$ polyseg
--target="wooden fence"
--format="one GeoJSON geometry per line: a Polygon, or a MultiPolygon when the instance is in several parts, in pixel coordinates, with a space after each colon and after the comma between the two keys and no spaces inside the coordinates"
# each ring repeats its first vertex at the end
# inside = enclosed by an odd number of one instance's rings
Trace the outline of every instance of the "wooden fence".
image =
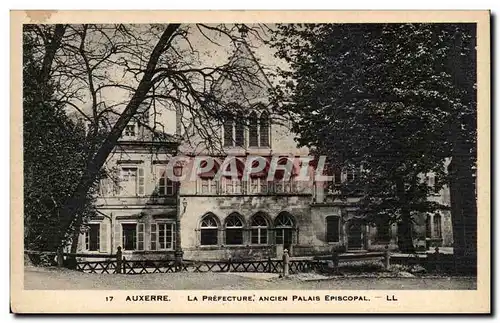
{"type": "MultiPolygon", "coordinates": [[[[183,260],[179,262],[174,260],[128,260],[122,256],[121,249],[115,254],[63,254],[68,258],[98,258],[106,260],[87,261],[89,260],[72,262],[68,267],[86,273],[111,274],[115,273],[130,274],[189,272],[258,272],[275,273],[283,275],[294,274],[314,271],[319,272],[339,272],[339,263],[347,263],[361,261],[381,261],[386,270],[392,264],[421,265],[430,271],[449,271],[453,266],[453,256],[440,253],[436,247],[436,253],[427,255],[423,258],[414,256],[406,257],[392,257],[387,249],[383,252],[349,253],[320,256],[310,259],[291,259],[285,249],[282,259],[242,260],[211,261],[207,260],[183,260]]],[[[42,254],[39,252],[24,251],[26,254],[37,255],[42,254]]],[[[43,253],[49,254],[55,257],[55,253],[43,253]]]]}

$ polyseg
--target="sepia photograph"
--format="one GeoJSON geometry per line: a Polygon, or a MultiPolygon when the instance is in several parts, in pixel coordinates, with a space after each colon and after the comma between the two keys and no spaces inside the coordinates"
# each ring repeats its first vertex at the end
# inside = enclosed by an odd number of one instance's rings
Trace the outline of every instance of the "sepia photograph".
{"type": "MultiPolygon", "coordinates": [[[[468,311],[488,313],[490,309],[489,118],[489,11],[461,12],[461,17],[434,21],[421,14],[407,21],[395,12],[386,21],[299,19],[292,21],[268,14],[261,22],[242,19],[181,23],[161,22],[157,17],[147,22],[82,19],[57,21],[57,12],[17,12],[19,24],[19,104],[12,140],[18,140],[18,164],[12,159],[19,181],[13,188],[12,245],[19,271],[11,270],[11,280],[17,280],[22,293],[66,293],[95,296],[106,311],[105,305],[135,306],[161,304],[166,312],[225,312],[223,305],[255,308],[255,312],[281,311],[299,305],[306,313],[321,305],[319,312],[336,312],[333,306],[370,306],[377,312],[377,301],[397,310],[416,291],[421,299],[433,292],[476,296],[468,311]],[[185,308],[172,308],[177,301],[185,308]]],[[[444,307],[453,312],[452,300],[444,307]]],[[[466,312],[455,303],[455,312],[466,312]]]]}

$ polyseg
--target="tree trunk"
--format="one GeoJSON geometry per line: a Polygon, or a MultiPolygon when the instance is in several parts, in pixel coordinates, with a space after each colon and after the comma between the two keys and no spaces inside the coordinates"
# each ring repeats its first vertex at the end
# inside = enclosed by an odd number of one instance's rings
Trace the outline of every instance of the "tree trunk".
{"type": "Polygon", "coordinates": [[[450,166],[450,195],[451,213],[453,230],[454,252],[457,268],[462,271],[475,271],[477,264],[477,210],[475,186],[475,180],[473,175],[473,171],[469,156],[459,155],[453,157],[450,166]]]}
{"type": "Polygon", "coordinates": [[[401,216],[400,220],[398,224],[398,247],[401,252],[409,253],[413,253],[415,250],[413,243],[413,233],[412,220],[410,211],[404,207],[406,204],[407,198],[407,194],[404,181],[401,175],[397,181],[396,179],[396,185],[397,195],[402,206],[401,211],[401,216]]]}
{"type": "Polygon", "coordinates": [[[413,232],[412,221],[409,212],[405,212],[408,214],[404,214],[401,219],[401,222],[398,223],[398,247],[401,252],[410,253],[415,252],[415,248],[413,242],[413,232]]]}
{"type": "Polygon", "coordinates": [[[133,96],[120,116],[110,132],[89,163],[86,171],[79,183],[73,195],[66,201],[61,210],[61,231],[61,235],[55,235],[54,239],[61,245],[65,242],[68,235],[71,235],[71,229],[74,223],[80,223],[82,215],[81,211],[90,188],[94,185],[100,170],[115,146],[123,130],[135,114],[152,86],[152,79],[155,73],[156,66],[161,55],[170,46],[170,40],[174,33],[180,25],[178,24],[169,24],[156,45],[149,59],[144,75],[139,84],[133,96]]]}

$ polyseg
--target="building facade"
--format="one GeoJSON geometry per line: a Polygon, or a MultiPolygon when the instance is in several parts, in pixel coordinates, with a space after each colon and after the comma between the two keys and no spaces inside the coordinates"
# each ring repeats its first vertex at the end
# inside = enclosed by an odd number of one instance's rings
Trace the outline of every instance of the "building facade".
{"type": "MultiPolygon", "coordinates": [[[[161,134],[161,140],[135,121],[126,128],[120,141],[106,165],[110,176],[102,180],[97,205],[99,216],[88,223],[79,239],[79,252],[114,254],[120,246],[126,259],[214,259],[242,259],[280,257],[284,249],[289,250],[292,256],[308,256],[331,253],[333,248],[341,250],[378,250],[387,247],[397,249],[397,227],[389,224],[376,226],[368,225],[356,217],[357,197],[340,200],[335,192],[329,191],[327,183],[315,181],[315,165],[307,161],[309,149],[297,147],[286,121],[275,122],[274,110],[267,100],[267,88],[250,84],[236,88],[224,80],[220,85],[228,95],[235,98],[235,104],[245,104],[248,108],[246,114],[237,119],[228,119],[213,131],[221,143],[220,151],[215,154],[191,137],[188,143],[183,141],[181,132],[174,135],[161,134]],[[277,171],[271,181],[267,179],[269,167],[246,178],[243,173],[249,159],[257,156],[270,164],[274,158],[279,166],[290,163],[291,175],[288,179],[277,171]],[[199,173],[191,162],[198,156],[208,156],[214,160],[212,169],[199,173]],[[228,158],[235,162],[238,175],[234,177],[216,176],[228,158]],[[190,157],[173,165],[173,173],[184,178],[181,182],[172,182],[167,175],[167,164],[178,155],[190,157]],[[310,176],[308,181],[296,180],[302,168],[310,176]]],[[[443,211],[438,214],[417,216],[415,224],[415,245],[424,248],[434,245],[452,246],[450,211],[443,211]]],[[[248,46],[242,46],[235,53],[258,67],[257,61],[248,46]]],[[[444,189],[431,198],[449,205],[449,192],[444,189]]],[[[345,171],[333,178],[334,183],[341,183],[353,175],[345,171]]],[[[260,83],[271,86],[261,68],[260,83]]]]}

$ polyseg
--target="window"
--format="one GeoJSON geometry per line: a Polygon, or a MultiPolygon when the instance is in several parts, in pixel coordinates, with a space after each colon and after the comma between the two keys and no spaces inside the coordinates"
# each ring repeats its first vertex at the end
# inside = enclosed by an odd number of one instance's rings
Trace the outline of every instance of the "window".
{"type": "Polygon", "coordinates": [[[340,223],[339,218],[338,216],[327,216],[326,219],[326,241],[329,242],[339,242],[339,227],[340,223]]]}
{"type": "Polygon", "coordinates": [[[243,123],[243,118],[241,118],[236,122],[235,127],[235,139],[234,141],[236,146],[243,147],[245,146],[245,126],[243,123]]]}
{"type": "Polygon", "coordinates": [[[203,218],[200,227],[200,245],[218,245],[218,225],[214,215],[210,214],[203,218]]]}
{"type": "Polygon", "coordinates": [[[224,123],[224,145],[225,147],[229,147],[233,146],[233,121],[231,120],[229,120],[224,123]]]}
{"type": "Polygon", "coordinates": [[[347,182],[351,182],[355,181],[358,175],[358,170],[354,167],[350,167],[348,168],[347,168],[345,172],[346,172],[346,180],[347,182]]]}
{"type": "Polygon", "coordinates": [[[431,238],[432,236],[432,228],[431,219],[431,215],[427,215],[426,218],[426,237],[431,238]]]}
{"type": "Polygon", "coordinates": [[[337,185],[341,184],[342,182],[342,175],[341,168],[337,166],[335,166],[334,169],[334,184],[337,185]]]}
{"type": "Polygon", "coordinates": [[[224,147],[230,147],[236,146],[245,147],[245,128],[244,119],[240,117],[237,121],[229,120],[224,123],[224,147]]]}
{"type": "Polygon", "coordinates": [[[225,243],[228,245],[243,245],[243,223],[238,215],[234,214],[229,216],[226,220],[225,230],[226,236],[225,243]]]}
{"type": "Polygon", "coordinates": [[[379,242],[389,242],[391,239],[391,227],[388,221],[383,221],[377,224],[377,231],[376,240],[379,242]]]}
{"type": "Polygon", "coordinates": [[[292,234],[294,226],[294,221],[291,215],[287,211],[279,214],[275,221],[276,244],[283,244],[287,249],[291,245],[292,241],[292,234]]]}
{"type": "Polygon", "coordinates": [[[434,236],[436,238],[441,238],[442,236],[441,219],[441,215],[437,214],[435,214],[433,218],[433,222],[434,236]]]}
{"type": "Polygon", "coordinates": [[[150,250],[173,250],[175,246],[175,223],[151,223],[150,238],[150,250]]]}
{"type": "Polygon", "coordinates": [[[249,146],[254,147],[258,146],[259,142],[258,131],[258,121],[256,112],[255,111],[250,114],[249,119],[249,146]]]}
{"type": "Polygon", "coordinates": [[[201,178],[201,190],[202,194],[217,194],[218,192],[217,188],[218,186],[218,181],[213,178],[201,178]]]}
{"type": "Polygon", "coordinates": [[[85,239],[85,249],[89,251],[98,251],[100,248],[100,224],[89,224],[88,226],[88,230],[84,233],[85,239]]]}
{"type": "Polygon", "coordinates": [[[144,169],[139,167],[122,167],[120,177],[120,190],[122,195],[127,196],[143,196],[145,188],[144,169]]]}
{"type": "Polygon", "coordinates": [[[159,196],[170,196],[175,195],[175,187],[174,182],[169,179],[166,173],[166,172],[165,168],[161,167],[158,172],[159,172],[158,193],[159,196]]]}
{"type": "Polygon", "coordinates": [[[269,147],[269,117],[268,113],[265,111],[261,114],[260,119],[260,146],[265,147],[269,147]]]}
{"type": "Polygon", "coordinates": [[[127,137],[135,137],[136,135],[136,125],[134,124],[130,124],[126,126],[124,130],[124,136],[127,137]]]}
{"type": "Polygon", "coordinates": [[[123,240],[122,242],[124,251],[125,250],[136,250],[137,244],[137,224],[122,224],[122,233],[123,240]]]}
{"type": "Polygon", "coordinates": [[[268,236],[268,226],[267,222],[263,216],[258,214],[253,217],[251,224],[251,243],[254,244],[267,244],[268,236]]]}

